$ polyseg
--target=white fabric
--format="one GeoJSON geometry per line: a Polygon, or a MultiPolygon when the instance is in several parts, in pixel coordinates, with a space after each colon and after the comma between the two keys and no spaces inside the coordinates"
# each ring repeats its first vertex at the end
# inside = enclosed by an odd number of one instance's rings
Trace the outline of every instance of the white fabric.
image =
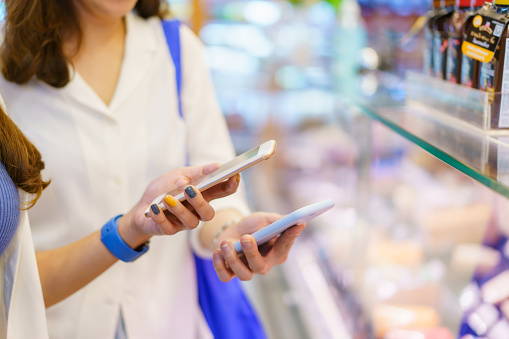
{"type": "MultiPolygon", "coordinates": [[[[46,164],[42,177],[53,180],[34,208],[29,211],[36,251],[52,249],[77,240],[98,229],[115,214],[127,212],[139,199],[150,181],[168,171],[184,165],[186,147],[189,151],[191,165],[228,161],[235,155],[224,120],[218,106],[205,62],[202,45],[187,27],[181,28],[184,122],[178,115],[174,69],[159,18],[145,20],[130,14],[127,18],[127,34],[124,60],[117,88],[110,106],[106,105],[77,73],[64,89],[56,89],[36,79],[22,86],[0,80],[0,89],[12,118],[40,151],[46,164]]],[[[202,335],[205,324],[198,304],[194,264],[186,233],[182,232],[173,236],[152,238],[148,252],[133,263],[117,263],[85,288],[47,311],[50,337],[56,339],[114,339],[121,308],[128,339],[187,338],[210,337],[210,330],[202,335]]],[[[217,210],[228,207],[248,213],[243,195],[237,195],[213,202],[217,210]]]]}
{"type": "MultiPolygon", "coordinates": [[[[0,273],[3,278],[0,282],[0,339],[6,339],[48,339],[48,333],[44,303],[35,254],[26,210],[21,210],[19,225],[15,235],[9,246],[0,258],[0,273]]],[[[20,198],[27,195],[20,190],[20,198]]]]}

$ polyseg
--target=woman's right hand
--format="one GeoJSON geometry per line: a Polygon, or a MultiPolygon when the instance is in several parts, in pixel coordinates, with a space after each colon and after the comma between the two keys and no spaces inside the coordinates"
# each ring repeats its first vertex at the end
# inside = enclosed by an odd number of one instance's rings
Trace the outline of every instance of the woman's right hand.
{"type": "Polygon", "coordinates": [[[240,175],[233,177],[202,192],[188,183],[195,178],[219,168],[220,164],[210,164],[205,166],[185,167],[167,173],[150,183],[139,202],[129,212],[119,219],[119,233],[126,243],[135,248],[139,246],[155,235],[171,235],[183,230],[195,229],[201,221],[209,221],[214,217],[215,211],[209,203],[212,200],[224,197],[235,193],[239,186],[240,175]],[[168,195],[163,202],[167,209],[164,213],[156,204],[151,204],[155,198],[166,192],[185,188],[186,201],[181,202],[168,195]],[[151,218],[145,218],[145,211],[149,205],[151,218]]]}

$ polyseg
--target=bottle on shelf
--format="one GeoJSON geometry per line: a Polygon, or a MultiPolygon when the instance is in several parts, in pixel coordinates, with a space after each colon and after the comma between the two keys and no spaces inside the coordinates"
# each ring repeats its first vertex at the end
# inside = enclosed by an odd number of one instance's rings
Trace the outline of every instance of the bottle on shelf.
{"type": "Polygon", "coordinates": [[[508,13],[509,9],[509,0],[494,0],[492,6],[485,6],[487,14],[483,14],[483,20],[479,28],[486,30],[494,37],[499,37],[498,43],[495,48],[493,57],[490,61],[481,63],[479,75],[479,89],[490,93],[491,111],[492,109],[491,120],[492,126],[496,128],[505,128],[509,127],[509,98],[500,93],[509,93],[509,67],[506,63],[507,49],[509,45],[507,42],[508,36],[508,29],[507,24],[509,21],[508,13]]]}
{"type": "MultiPolygon", "coordinates": [[[[507,29],[504,29],[500,36],[500,40],[494,52],[494,57],[488,62],[483,62],[480,69],[480,89],[491,93],[500,92],[502,84],[502,80],[504,71],[504,64],[506,49],[507,29]]],[[[490,16],[495,19],[500,19],[500,15],[506,16],[509,9],[509,0],[494,0],[493,2],[494,6],[489,9],[494,13],[490,16]],[[495,14],[501,14],[498,16],[495,14]]],[[[484,26],[491,26],[489,20],[484,26]]]]}
{"type": "Polygon", "coordinates": [[[463,55],[461,48],[463,41],[467,34],[471,26],[474,16],[475,11],[484,5],[485,0],[456,0],[455,9],[452,14],[448,27],[449,36],[447,56],[446,80],[454,83],[468,85],[466,86],[477,88],[479,81],[479,63],[473,59],[463,55]]]}
{"type": "Polygon", "coordinates": [[[443,0],[433,0],[431,4],[431,8],[427,15],[427,20],[424,33],[425,40],[424,53],[424,73],[428,75],[433,75],[434,64],[433,57],[433,23],[435,18],[442,8],[443,0]]]}
{"type": "Polygon", "coordinates": [[[442,0],[440,6],[441,8],[431,21],[433,48],[433,75],[438,78],[446,80],[447,49],[450,25],[449,25],[453,12],[454,12],[455,0],[442,0]]]}
{"type": "Polygon", "coordinates": [[[482,8],[475,12],[471,26],[462,44],[462,53],[482,63],[479,72],[479,89],[488,93],[489,109],[489,123],[491,129],[509,128],[509,84],[509,65],[506,65],[506,51],[509,46],[508,40],[509,8],[509,0],[493,0],[493,3],[486,3],[482,8]]]}

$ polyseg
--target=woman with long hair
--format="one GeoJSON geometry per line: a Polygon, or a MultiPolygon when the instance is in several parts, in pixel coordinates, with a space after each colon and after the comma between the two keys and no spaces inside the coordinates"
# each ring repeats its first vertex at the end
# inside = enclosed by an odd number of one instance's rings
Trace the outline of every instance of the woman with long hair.
{"type": "MultiPolygon", "coordinates": [[[[161,20],[166,13],[163,0],[6,0],[6,17],[0,57],[3,76],[0,83],[10,115],[40,150],[47,165],[42,177],[53,182],[29,214],[37,253],[64,246],[97,230],[98,226],[133,203],[150,180],[174,168],[231,160],[234,152],[225,122],[218,105],[205,61],[203,46],[187,27],[181,26],[179,30],[182,66],[182,89],[178,91],[176,83],[176,68],[170,55],[161,20]]],[[[47,310],[50,334],[52,338],[193,338],[208,338],[212,335],[199,305],[193,255],[212,258],[217,275],[225,282],[235,277],[247,281],[257,274],[266,274],[273,266],[285,262],[292,245],[304,226],[295,226],[260,251],[249,234],[282,217],[272,213],[250,214],[241,192],[213,202],[216,213],[213,219],[202,223],[194,230],[152,240],[149,251],[133,263],[115,265],[80,291],[47,310]],[[234,251],[232,242],[240,240],[245,254],[242,260],[234,251]]],[[[182,209],[181,203],[169,197],[166,203],[170,211],[182,209]]],[[[195,217],[187,223],[194,227],[198,221],[195,217]]],[[[160,211],[156,208],[151,215],[156,219],[160,211]]],[[[56,284],[42,279],[42,286],[56,284]]],[[[144,239],[140,239],[132,244],[139,247],[144,239]]],[[[51,266],[55,257],[44,263],[51,266]]]]}
{"type": "Polygon", "coordinates": [[[42,179],[40,172],[44,167],[40,154],[4,112],[0,105],[0,273],[3,278],[0,282],[0,338],[6,338],[9,330],[9,338],[23,337],[27,335],[35,334],[35,338],[47,338],[46,320],[44,316],[44,305],[31,236],[25,209],[33,206],[49,183],[42,179]],[[28,316],[32,319],[30,330],[23,330],[26,326],[23,319],[28,316]]]}
{"type": "MultiPolygon", "coordinates": [[[[45,168],[40,153],[11,120],[0,106],[0,272],[2,276],[0,283],[0,338],[47,338],[48,334],[44,308],[67,297],[90,282],[119,259],[104,246],[98,231],[92,233],[84,238],[62,247],[38,253],[36,259],[27,216],[27,209],[33,207],[50,181],[42,180],[41,171],[45,168]]],[[[185,203],[187,207],[166,216],[158,215],[151,219],[144,217],[144,208],[160,193],[175,189],[187,183],[194,178],[216,168],[216,163],[208,166],[183,168],[165,174],[151,183],[142,198],[130,212],[120,218],[118,229],[124,241],[135,247],[131,242],[140,237],[145,240],[153,235],[172,235],[184,228],[192,228],[192,225],[185,226],[185,220],[195,217],[205,221],[213,217],[214,211],[207,201],[234,193],[239,184],[233,177],[224,185],[213,187],[185,203]]]]}

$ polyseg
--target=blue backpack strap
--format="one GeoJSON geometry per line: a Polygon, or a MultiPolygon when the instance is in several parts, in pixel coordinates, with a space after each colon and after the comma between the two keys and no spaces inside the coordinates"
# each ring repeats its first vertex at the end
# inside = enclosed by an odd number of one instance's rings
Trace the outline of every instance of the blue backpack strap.
{"type": "Polygon", "coordinates": [[[181,54],[180,33],[180,21],[176,20],[163,20],[162,24],[166,39],[175,68],[176,76],[177,92],[178,102],[179,114],[183,119],[182,101],[181,103],[182,79],[181,54]]]}
{"type": "MultiPolygon", "coordinates": [[[[260,321],[245,294],[242,288],[240,280],[236,278],[227,283],[223,283],[218,277],[215,271],[212,260],[200,258],[194,253],[194,258],[196,270],[199,305],[215,339],[268,339],[260,321]]],[[[183,113],[181,99],[182,78],[180,37],[179,32],[180,22],[176,20],[168,21],[163,20],[162,24],[171,56],[175,66],[179,112],[181,118],[184,118],[183,113]]],[[[186,165],[189,165],[189,155],[186,150],[186,165]]]]}

